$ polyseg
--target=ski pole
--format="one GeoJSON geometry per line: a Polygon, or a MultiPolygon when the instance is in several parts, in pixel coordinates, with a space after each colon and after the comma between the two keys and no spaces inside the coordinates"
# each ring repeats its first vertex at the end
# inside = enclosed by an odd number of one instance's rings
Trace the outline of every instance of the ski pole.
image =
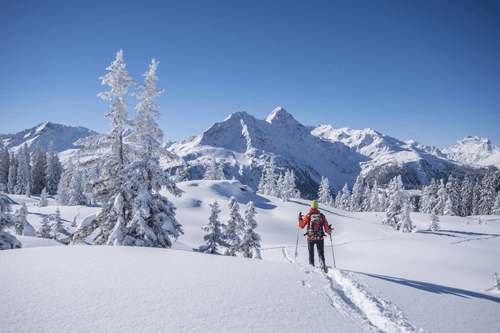
{"type": "Polygon", "coordinates": [[[336,268],[335,256],[334,255],[333,244],[331,232],[333,229],[330,224],[330,230],[331,228],[330,235],[331,243],[332,253],[334,264],[334,268],[336,268]]]}
{"type": "MultiPolygon", "coordinates": [[[[299,236],[300,230],[300,226],[299,224],[298,231],[296,245],[295,258],[297,257],[298,253],[298,246],[299,236]]],[[[299,214],[299,220],[300,220],[302,216],[301,211],[299,214]]]]}

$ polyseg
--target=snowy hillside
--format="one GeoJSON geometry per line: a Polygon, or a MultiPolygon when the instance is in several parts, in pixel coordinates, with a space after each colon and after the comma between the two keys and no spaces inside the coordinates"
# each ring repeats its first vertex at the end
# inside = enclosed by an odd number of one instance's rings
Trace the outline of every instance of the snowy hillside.
{"type": "Polygon", "coordinates": [[[70,149],[74,149],[73,143],[82,138],[95,134],[97,133],[84,127],[75,127],[56,124],[50,122],[46,122],[35,127],[13,134],[3,134],[4,143],[7,148],[11,151],[17,152],[25,142],[27,144],[31,152],[38,142],[46,151],[50,142],[54,141],[54,147],[57,152],[62,152],[70,149]]]}
{"type": "Polygon", "coordinates": [[[441,151],[446,155],[448,159],[458,162],[470,165],[483,166],[488,166],[493,165],[500,169],[500,148],[492,144],[488,139],[475,136],[473,137],[469,136],[457,142],[454,146],[441,151]]]}
{"type": "MultiPolygon", "coordinates": [[[[294,258],[297,235],[297,214],[308,210],[310,201],[300,200],[284,203],[276,198],[257,195],[251,192],[238,181],[193,181],[178,184],[185,192],[181,198],[168,197],[177,206],[177,217],[185,232],[169,250],[152,248],[73,245],[65,246],[54,241],[19,235],[23,249],[0,251],[0,281],[4,282],[0,297],[0,331],[5,332],[108,332],[309,332],[497,332],[500,309],[500,291],[493,290],[493,274],[500,271],[500,216],[480,216],[484,224],[477,223],[479,217],[440,217],[441,231],[427,232],[428,216],[420,213],[410,213],[417,231],[410,233],[401,233],[381,224],[384,213],[350,213],[320,206],[329,223],[333,224],[333,249],[337,268],[325,273],[308,265],[306,242],[300,229],[298,257],[294,258]],[[209,221],[211,203],[216,199],[221,207],[220,221],[225,223],[229,216],[227,207],[230,195],[237,197],[242,211],[248,201],[254,201],[257,211],[258,232],[262,239],[261,260],[256,260],[195,253],[192,249],[204,244],[202,227],[209,221]]],[[[44,215],[54,213],[57,206],[37,207],[38,198],[12,195],[14,211],[24,201],[29,209],[28,222],[37,230],[44,215]]],[[[80,224],[87,215],[97,212],[98,207],[60,207],[64,228],[61,237],[73,231],[72,223],[80,224]]],[[[325,239],[326,264],[333,266],[333,257],[330,239],[325,239]]]]}

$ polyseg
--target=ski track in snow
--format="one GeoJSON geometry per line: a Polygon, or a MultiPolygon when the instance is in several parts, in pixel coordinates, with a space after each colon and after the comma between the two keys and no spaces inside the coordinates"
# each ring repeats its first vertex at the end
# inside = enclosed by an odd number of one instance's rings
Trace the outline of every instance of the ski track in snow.
{"type": "Polygon", "coordinates": [[[392,333],[401,332],[429,332],[429,331],[413,327],[405,317],[404,313],[400,310],[394,304],[375,295],[369,291],[368,287],[358,282],[352,273],[346,272],[339,269],[330,268],[329,272],[326,274],[319,268],[309,268],[297,263],[295,259],[289,255],[286,245],[282,249],[283,256],[286,260],[294,264],[307,275],[307,279],[299,282],[302,286],[309,287],[314,294],[324,298],[328,303],[345,317],[350,319],[366,332],[388,332],[392,333]]]}

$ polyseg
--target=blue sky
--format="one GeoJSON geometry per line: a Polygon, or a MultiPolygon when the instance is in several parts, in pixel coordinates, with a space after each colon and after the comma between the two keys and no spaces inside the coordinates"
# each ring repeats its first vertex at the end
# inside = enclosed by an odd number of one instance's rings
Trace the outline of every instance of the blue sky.
{"type": "MultiPolygon", "coordinates": [[[[109,90],[98,78],[107,74],[106,68],[115,58],[117,51],[123,49],[129,75],[139,82],[153,57],[159,61],[157,86],[165,89],[165,94],[156,100],[164,117],[158,122],[167,139],[178,140],[200,134],[215,122],[223,121],[232,112],[244,110],[262,120],[277,106],[283,107],[301,123],[307,125],[329,124],[336,128],[372,129],[402,140],[414,139],[424,144],[445,148],[468,135],[486,137],[500,147],[500,6],[498,2],[464,1],[235,1],[58,1],[20,1],[2,0],[0,7],[0,134],[14,133],[46,121],[75,126],[84,126],[99,132],[108,132],[111,128],[104,114],[110,111],[109,102],[96,97],[99,92],[109,90]]],[[[129,97],[129,117],[134,117],[137,100],[129,97]]]]}

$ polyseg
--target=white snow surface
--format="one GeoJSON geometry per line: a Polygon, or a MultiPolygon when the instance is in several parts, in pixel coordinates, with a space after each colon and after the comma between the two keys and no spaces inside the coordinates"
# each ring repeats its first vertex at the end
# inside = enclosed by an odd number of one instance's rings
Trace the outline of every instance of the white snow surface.
{"type": "MultiPolygon", "coordinates": [[[[410,214],[417,231],[405,235],[381,224],[385,213],[350,213],[323,206],[319,207],[334,228],[332,242],[325,238],[325,255],[328,266],[337,265],[326,274],[309,265],[304,231],[298,229],[297,215],[308,211],[310,202],[296,199],[285,203],[276,198],[258,195],[237,181],[192,181],[177,184],[185,192],[180,199],[166,195],[177,207],[177,218],[186,231],[170,249],[130,247],[94,246],[90,243],[65,246],[57,241],[17,235],[23,245],[23,249],[0,251],[0,279],[2,286],[0,297],[0,332],[353,332],[497,332],[500,309],[500,292],[493,289],[493,274],[500,271],[500,216],[479,216],[485,224],[477,224],[478,217],[440,217],[441,231],[427,232],[428,215],[417,213],[410,214]],[[195,253],[191,250],[204,244],[202,227],[209,221],[211,204],[216,198],[221,208],[219,220],[224,224],[230,215],[227,206],[230,195],[238,198],[241,214],[250,200],[257,206],[257,233],[262,237],[261,260],[195,253]],[[298,256],[294,257],[297,235],[299,235],[298,256]]],[[[54,213],[57,207],[52,197],[48,207],[36,207],[39,198],[12,195],[13,209],[25,202],[29,210],[28,221],[37,230],[44,215],[54,213]]],[[[89,216],[96,213],[100,207],[60,207],[63,224],[61,238],[75,230],[71,223],[86,224],[89,216]]]]}

